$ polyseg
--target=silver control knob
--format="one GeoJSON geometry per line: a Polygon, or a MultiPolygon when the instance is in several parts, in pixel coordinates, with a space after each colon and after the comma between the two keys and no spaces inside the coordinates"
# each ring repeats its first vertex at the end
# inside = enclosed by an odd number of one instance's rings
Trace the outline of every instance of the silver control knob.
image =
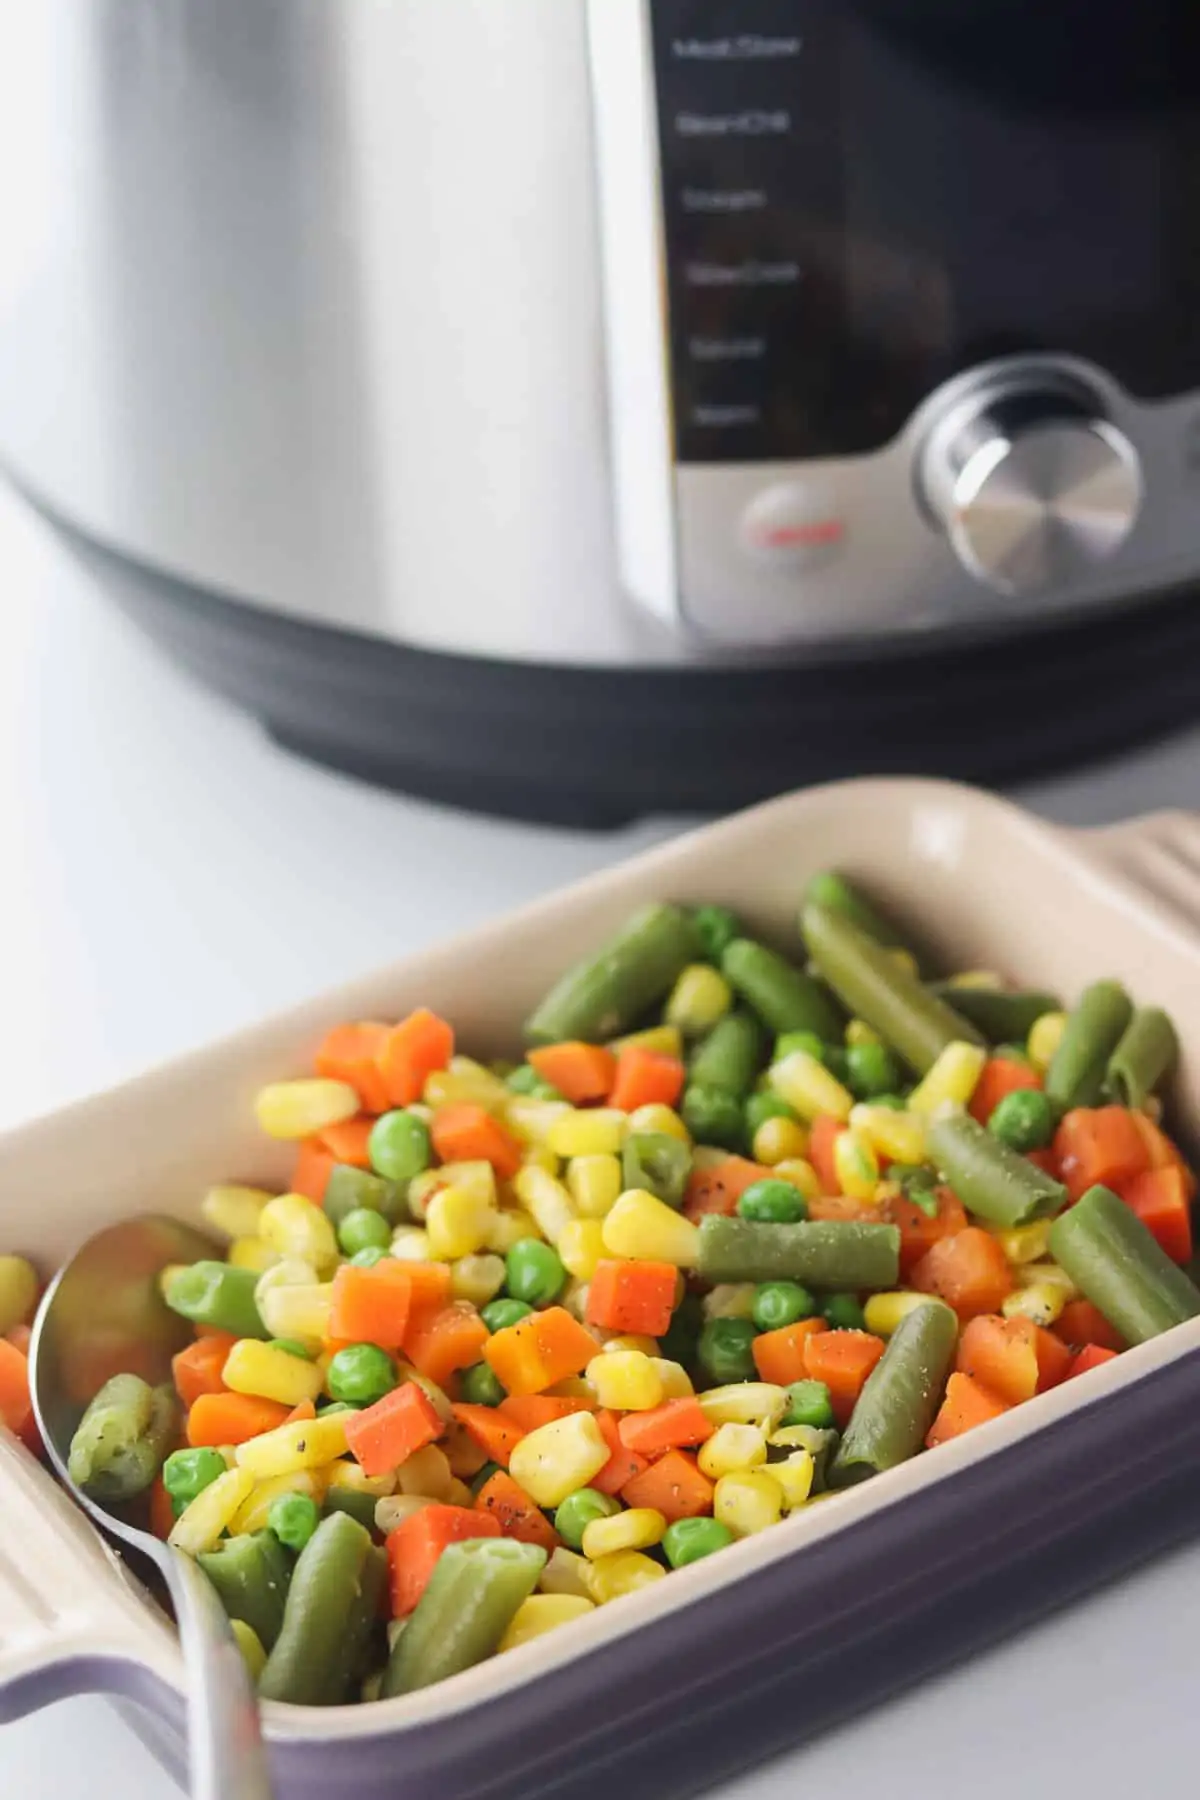
{"type": "Polygon", "coordinates": [[[1132,529],[1141,507],[1142,485],[1138,456],[1128,439],[1104,418],[1100,400],[1073,387],[1032,389],[1026,381],[965,399],[932,428],[921,462],[920,483],[928,509],[945,530],[963,566],[980,581],[1002,592],[1023,596],[1070,584],[1116,553],[1132,529]]]}

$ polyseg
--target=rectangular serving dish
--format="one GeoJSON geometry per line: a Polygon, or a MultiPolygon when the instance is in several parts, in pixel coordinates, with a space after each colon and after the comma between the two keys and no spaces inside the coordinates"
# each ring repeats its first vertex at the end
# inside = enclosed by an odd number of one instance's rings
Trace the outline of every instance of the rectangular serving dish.
{"type": "MultiPolygon", "coordinates": [[[[941,1665],[1187,1534],[1200,1508],[1200,1319],[966,1436],[561,1631],[415,1696],[372,1706],[323,1710],[269,1706],[264,1713],[281,1800],[478,1800],[514,1793],[576,1797],[620,1781],[628,1800],[691,1793],[941,1665]]],[[[20,1199],[21,1249],[49,1268],[98,1225],[145,1208],[192,1216],[207,1185],[227,1179],[283,1184],[291,1153],[265,1143],[253,1125],[251,1098],[263,1082],[306,1070],[324,1029],[343,1016],[396,1016],[425,1003],[454,1019],[464,1048],[482,1054],[510,1051],[521,1019],[552,979],[650,897],[733,905],[782,946],[795,945],[796,897],[815,868],[835,866],[860,879],[948,966],[987,966],[1070,997],[1100,974],[1124,978],[1140,1001],[1170,1008],[1184,1043],[1173,1119],[1192,1138],[1200,1126],[1200,819],[1164,814],[1096,834],[1059,831],[994,797],[952,784],[894,780],[845,783],[784,798],[675,841],[543,901],[0,1140],[0,1191],[20,1199]]],[[[70,1693],[101,1688],[128,1702],[134,1726],[175,1774],[183,1768],[183,1694],[177,1645],[166,1621],[43,1471],[0,1430],[0,1722],[70,1693]]]]}

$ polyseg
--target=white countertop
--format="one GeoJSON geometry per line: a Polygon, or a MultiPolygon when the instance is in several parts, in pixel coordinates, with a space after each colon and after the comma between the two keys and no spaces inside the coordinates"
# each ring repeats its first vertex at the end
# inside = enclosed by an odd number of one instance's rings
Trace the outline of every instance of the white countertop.
{"type": "MultiPolygon", "coordinates": [[[[0,1126],[18,1121],[602,865],[671,831],[670,822],[652,821],[616,835],[580,835],[484,821],[362,788],[283,756],[244,719],[186,682],[99,599],[92,580],[24,506],[0,489],[0,594],[5,627],[0,665],[0,1003],[0,1126]]],[[[844,1800],[924,1792],[929,1779],[979,1800],[1066,1787],[1105,1800],[1139,1790],[1165,1800],[1192,1794],[1200,1735],[1195,1698],[1194,1595],[1200,1591],[1200,1542],[995,1651],[725,1790],[728,1800],[773,1800],[798,1790],[836,1792],[844,1800]]],[[[176,1792],[102,1701],[80,1699],[0,1730],[0,1795],[29,1800],[164,1800],[176,1792]]],[[[1092,824],[1152,808],[1200,804],[1200,730],[1098,772],[1022,790],[1027,802],[1065,823],[1092,824]]]]}

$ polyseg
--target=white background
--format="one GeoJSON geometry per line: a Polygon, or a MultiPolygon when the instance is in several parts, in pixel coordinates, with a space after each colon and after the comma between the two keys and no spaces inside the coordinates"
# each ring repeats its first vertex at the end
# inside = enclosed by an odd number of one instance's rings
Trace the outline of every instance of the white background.
{"type": "MultiPolygon", "coordinates": [[[[254,725],[190,686],[103,603],[92,582],[31,513],[0,491],[0,1126],[15,1122],[611,861],[673,829],[661,820],[606,837],[553,832],[470,818],[361,788],[287,758],[264,741],[254,725]]],[[[930,1780],[978,1799],[1064,1792],[1108,1800],[1139,1790],[1165,1800],[1192,1794],[1200,1735],[1196,1703],[1200,1544],[726,1791],[731,1800],[820,1791],[848,1800],[926,1793],[930,1780]]],[[[0,1796],[7,1800],[165,1800],[174,1791],[102,1702],[86,1699],[0,1730],[0,1796]]],[[[1083,825],[1159,806],[1200,804],[1200,731],[1100,771],[1024,791],[1024,797],[1052,817],[1083,825]]],[[[0,1198],[0,1242],[28,1204],[35,1195],[0,1198]]]]}

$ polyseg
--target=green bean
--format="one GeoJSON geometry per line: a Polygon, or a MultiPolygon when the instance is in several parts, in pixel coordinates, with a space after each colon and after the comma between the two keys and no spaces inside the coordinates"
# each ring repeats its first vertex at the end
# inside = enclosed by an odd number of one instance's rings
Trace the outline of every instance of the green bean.
{"type": "Polygon", "coordinates": [[[761,1026],[751,1013],[739,1008],[726,1015],[701,1041],[692,1054],[688,1074],[689,1083],[698,1087],[722,1089],[741,1101],[749,1092],[755,1077],[765,1060],[766,1046],[761,1026]]]}
{"type": "Polygon", "coordinates": [[[811,902],[804,907],[802,927],[807,948],[819,971],[850,1012],[873,1027],[917,1073],[925,1074],[948,1044],[955,1041],[982,1042],[973,1025],[922,986],[918,979],[900,967],[887,950],[843,917],[811,902]]]}
{"type": "Polygon", "coordinates": [[[1133,1010],[1129,996],[1116,981],[1100,981],[1087,988],[1069,1017],[1059,1046],[1045,1075],[1045,1092],[1061,1109],[1093,1105],[1101,1098],[1108,1062],[1130,1023],[1133,1010]]]}
{"type": "Polygon", "coordinates": [[[723,906],[710,904],[697,907],[693,913],[693,922],[702,946],[703,955],[712,963],[718,964],[727,945],[742,934],[741,922],[736,914],[723,906]]]}
{"type": "Polygon", "coordinates": [[[928,991],[951,1007],[979,1030],[990,1045],[1024,1043],[1034,1023],[1045,1014],[1060,1011],[1060,1001],[1056,995],[1039,992],[1006,992],[958,985],[952,980],[929,983],[928,991]]]}
{"type": "Polygon", "coordinates": [[[1140,1344],[1200,1313],[1200,1292],[1183,1270],[1173,1263],[1142,1221],[1113,1192],[1102,1186],[1094,1186],[1050,1227],[1049,1252],[1073,1282],[1130,1344],[1140,1344]]]}
{"type": "Polygon", "coordinates": [[[262,1322],[254,1297],[258,1276],[253,1270],[234,1267],[221,1262],[202,1260],[178,1271],[168,1282],[165,1292],[166,1303],[173,1310],[196,1323],[210,1325],[239,1337],[269,1339],[272,1335],[262,1322]]]}
{"type": "Polygon", "coordinates": [[[611,1038],[633,1027],[647,1009],[665,997],[684,968],[701,954],[700,937],[691,915],[675,905],[655,904],[642,908],[598,954],[566,972],[536,1008],[525,1026],[526,1041],[535,1044],[574,1039],[597,1041],[611,1038]]]}
{"type": "Polygon", "coordinates": [[[949,1306],[933,1299],[905,1315],[890,1338],[883,1356],[868,1378],[855,1406],[829,1474],[830,1485],[837,1488],[849,1486],[899,1465],[921,1449],[934,1418],[954,1356],[958,1333],[958,1319],[949,1306]]]}
{"type": "Polygon", "coordinates": [[[714,1283],[792,1280],[807,1286],[838,1290],[889,1288],[898,1280],[900,1234],[896,1227],[885,1224],[827,1221],[786,1224],[762,1223],[714,1214],[701,1219],[697,1273],[714,1283]]]}
{"type": "Polygon", "coordinates": [[[721,968],[728,981],[772,1032],[810,1031],[824,1041],[841,1042],[842,1025],[835,1005],[817,982],[774,951],[750,939],[742,938],[729,943],[722,957],[721,968]]]}
{"type": "Polygon", "coordinates": [[[928,1153],[967,1210],[992,1225],[1008,1229],[1057,1212],[1067,1203],[1067,1189],[964,1112],[953,1112],[931,1120],[926,1133],[928,1153]]]}
{"type": "Polygon", "coordinates": [[[691,1152],[686,1144],[664,1133],[634,1132],[626,1138],[622,1151],[622,1178],[626,1189],[645,1189],[670,1206],[678,1208],[682,1203],[691,1165],[691,1152]]]}
{"type": "Polygon", "coordinates": [[[101,1504],[123,1503],[146,1491],[159,1473],[179,1429],[179,1406],[170,1383],[153,1388],[137,1375],[122,1373],[109,1378],[89,1404],[72,1438],[67,1462],[70,1479],[101,1504]]]}
{"type": "Polygon", "coordinates": [[[259,1687],[263,1698],[310,1705],[336,1705],[349,1700],[354,1683],[360,1678],[386,1575],[386,1555],[374,1547],[369,1531],[344,1512],[327,1515],[297,1559],[285,1605],[282,1627],[260,1678],[259,1687]]]}
{"type": "Polygon", "coordinates": [[[349,1516],[371,1533],[375,1533],[375,1518],[376,1496],[360,1490],[331,1484],[326,1493],[323,1504],[323,1514],[327,1517],[335,1513],[341,1513],[349,1516]]]}
{"type": "Polygon", "coordinates": [[[1140,1109],[1155,1091],[1173,1067],[1178,1055],[1178,1041],[1173,1023],[1165,1012],[1157,1008],[1143,1008],[1136,1011],[1108,1061],[1106,1076],[1107,1087],[1117,1101],[1127,1107],[1140,1109]]]}
{"type": "Polygon", "coordinates": [[[407,1220],[408,1214],[405,1199],[407,1183],[398,1183],[354,1166],[338,1164],[330,1171],[321,1205],[336,1229],[351,1212],[364,1209],[378,1213],[390,1223],[394,1224],[407,1220]]]}
{"type": "Polygon", "coordinates": [[[289,1555],[273,1532],[264,1530],[252,1534],[232,1537],[212,1551],[200,1554],[197,1560],[217,1592],[230,1619],[242,1620],[254,1630],[265,1650],[270,1651],[279,1637],[292,1569],[289,1555]]]}
{"type": "Polygon", "coordinates": [[[883,946],[890,948],[904,947],[903,941],[894,928],[845,877],[836,872],[822,872],[812,877],[805,891],[804,902],[818,905],[847,919],[861,931],[883,946]]]}
{"type": "Polygon", "coordinates": [[[437,1561],[431,1578],[390,1657],[381,1692],[384,1698],[411,1692],[468,1669],[493,1654],[518,1607],[531,1595],[547,1559],[544,1548],[508,1539],[472,1539],[448,1546],[437,1561]]]}

